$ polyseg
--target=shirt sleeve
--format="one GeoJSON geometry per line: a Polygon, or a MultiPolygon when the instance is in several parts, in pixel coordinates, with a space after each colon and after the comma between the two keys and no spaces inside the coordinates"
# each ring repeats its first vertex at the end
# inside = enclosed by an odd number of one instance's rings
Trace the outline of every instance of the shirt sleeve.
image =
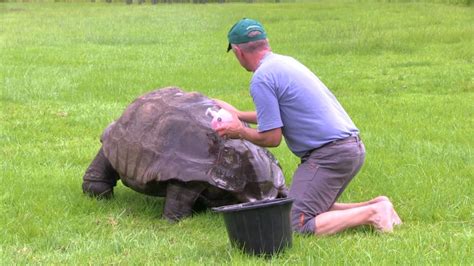
{"type": "Polygon", "coordinates": [[[256,108],[257,118],[257,131],[262,132],[283,127],[283,124],[281,118],[277,92],[275,87],[270,80],[266,79],[259,78],[255,78],[251,80],[250,88],[250,92],[254,102],[256,108]]]}

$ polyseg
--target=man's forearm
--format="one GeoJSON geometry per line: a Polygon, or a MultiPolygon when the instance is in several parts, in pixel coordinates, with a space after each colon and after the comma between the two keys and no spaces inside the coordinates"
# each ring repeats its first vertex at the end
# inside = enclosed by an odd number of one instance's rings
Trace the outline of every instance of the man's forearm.
{"type": "Polygon", "coordinates": [[[240,132],[240,137],[249,141],[256,145],[264,147],[275,147],[279,145],[280,144],[282,135],[281,134],[281,129],[279,128],[263,132],[259,132],[255,129],[253,128],[243,127],[241,131],[240,132]]]}
{"type": "Polygon", "coordinates": [[[257,119],[256,112],[254,111],[239,111],[238,114],[239,119],[245,122],[255,124],[257,123],[257,119]]]}

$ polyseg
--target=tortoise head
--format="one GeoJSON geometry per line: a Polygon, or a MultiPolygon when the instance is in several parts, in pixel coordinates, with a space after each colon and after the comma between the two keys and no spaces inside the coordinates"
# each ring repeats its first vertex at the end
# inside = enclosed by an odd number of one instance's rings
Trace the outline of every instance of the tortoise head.
{"type": "Polygon", "coordinates": [[[245,194],[244,198],[248,201],[251,198],[257,200],[259,195],[263,195],[271,197],[276,196],[277,190],[284,185],[284,179],[282,171],[275,159],[267,149],[257,146],[246,140],[234,139],[224,139],[217,137],[217,141],[221,144],[212,146],[216,149],[210,152],[216,155],[215,163],[210,171],[210,175],[216,186],[228,190],[245,194]]]}

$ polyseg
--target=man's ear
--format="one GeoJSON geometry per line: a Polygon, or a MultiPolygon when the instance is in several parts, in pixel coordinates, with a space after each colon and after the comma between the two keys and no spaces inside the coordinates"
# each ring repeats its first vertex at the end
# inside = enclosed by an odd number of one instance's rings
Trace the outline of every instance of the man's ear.
{"type": "Polygon", "coordinates": [[[241,56],[242,54],[242,50],[236,45],[232,45],[234,53],[237,55],[241,56]]]}

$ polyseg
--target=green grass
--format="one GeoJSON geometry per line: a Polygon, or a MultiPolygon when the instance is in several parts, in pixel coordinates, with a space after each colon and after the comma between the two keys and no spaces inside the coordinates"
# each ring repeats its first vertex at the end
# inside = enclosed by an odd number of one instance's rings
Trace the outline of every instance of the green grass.
{"type": "MultiPolygon", "coordinates": [[[[0,264],[225,264],[471,264],[474,260],[473,160],[474,96],[474,10],[472,6],[419,3],[394,3],[370,1],[327,1],[310,3],[197,5],[139,5],[75,3],[65,4],[0,3],[0,71],[2,80],[0,104],[0,264]],[[341,201],[359,201],[382,194],[390,196],[405,223],[392,234],[381,235],[366,227],[346,231],[338,235],[322,238],[294,236],[293,247],[284,253],[269,259],[248,256],[230,247],[222,216],[207,212],[172,226],[160,218],[164,200],[141,195],[119,184],[112,201],[97,201],[81,195],[81,177],[100,145],[98,139],[105,126],[116,118],[135,97],[155,88],[174,85],[224,99],[243,109],[253,108],[247,85],[252,74],[243,71],[232,54],[226,54],[226,35],[230,26],[241,17],[257,17],[266,26],[274,52],[292,55],[313,70],[333,91],[361,130],[368,152],[365,166],[343,195],[341,201]]],[[[289,185],[298,160],[283,146],[272,150],[282,164],[289,185]]]]}

